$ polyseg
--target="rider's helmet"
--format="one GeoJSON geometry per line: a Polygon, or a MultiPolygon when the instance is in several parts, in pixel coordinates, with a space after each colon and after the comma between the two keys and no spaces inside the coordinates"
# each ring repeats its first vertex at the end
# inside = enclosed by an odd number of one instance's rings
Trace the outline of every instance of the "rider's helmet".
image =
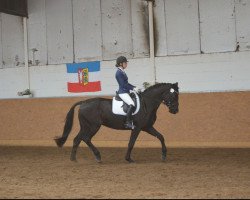
{"type": "Polygon", "coordinates": [[[127,58],[123,56],[119,56],[116,60],[116,67],[119,67],[121,63],[126,62],[128,62],[127,58]]]}

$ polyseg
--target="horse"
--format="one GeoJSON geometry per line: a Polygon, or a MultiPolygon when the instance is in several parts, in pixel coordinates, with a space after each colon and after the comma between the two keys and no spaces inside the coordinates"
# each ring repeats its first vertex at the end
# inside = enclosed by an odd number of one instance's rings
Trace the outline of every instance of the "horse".
{"type": "MultiPolygon", "coordinates": [[[[98,149],[93,144],[91,141],[92,137],[96,134],[102,125],[117,130],[129,130],[124,127],[125,117],[127,116],[116,115],[112,113],[112,99],[109,99],[98,97],[76,102],[70,109],[66,117],[64,128],[62,136],[53,138],[55,141],[58,147],[62,147],[66,141],[73,125],[74,111],[76,106],[80,105],[78,115],[80,126],[80,131],[74,139],[70,159],[72,161],[76,161],[76,155],[77,149],[81,141],[84,141],[93,152],[94,155],[97,162],[101,162],[101,155],[98,149]]],[[[157,118],[156,113],[161,103],[165,104],[169,109],[169,113],[176,114],[179,110],[179,92],[178,83],[158,83],[149,87],[139,94],[140,98],[141,107],[137,114],[133,116],[133,120],[135,127],[131,132],[131,134],[125,159],[125,160],[131,163],[135,161],[131,158],[131,153],[139,133],[142,131],[146,132],[160,140],[162,148],[162,160],[165,161],[167,154],[167,149],[163,135],[156,130],[153,126],[157,118]]]]}

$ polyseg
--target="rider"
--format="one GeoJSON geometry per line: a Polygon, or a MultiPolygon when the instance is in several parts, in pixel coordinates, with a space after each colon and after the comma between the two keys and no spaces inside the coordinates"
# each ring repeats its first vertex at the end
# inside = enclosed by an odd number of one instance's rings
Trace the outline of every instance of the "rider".
{"type": "Polygon", "coordinates": [[[134,90],[137,91],[137,88],[129,83],[128,82],[128,78],[124,70],[127,68],[127,58],[123,56],[121,56],[117,58],[116,63],[117,71],[115,76],[117,81],[119,85],[119,89],[117,93],[118,93],[119,97],[127,104],[129,105],[129,107],[127,113],[126,121],[125,123],[125,127],[129,129],[134,129],[134,127],[132,119],[132,113],[134,109],[135,105],[129,94],[130,90],[134,90]]]}

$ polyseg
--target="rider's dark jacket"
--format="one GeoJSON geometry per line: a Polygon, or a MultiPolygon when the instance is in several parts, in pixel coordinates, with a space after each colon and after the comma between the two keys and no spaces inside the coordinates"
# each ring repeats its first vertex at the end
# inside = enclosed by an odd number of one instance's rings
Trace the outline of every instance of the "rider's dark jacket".
{"type": "Polygon", "coordinates": [[[125,72],[119,68],[117,68],[117,71],[115,76],[117,81],[119,85],[119,90],[116,92],[119,94],[125,93],[129,93],[129,91],[134,89],[136,87],[134,86],[129,83],[128,82],[128,78],[125,72]]]}

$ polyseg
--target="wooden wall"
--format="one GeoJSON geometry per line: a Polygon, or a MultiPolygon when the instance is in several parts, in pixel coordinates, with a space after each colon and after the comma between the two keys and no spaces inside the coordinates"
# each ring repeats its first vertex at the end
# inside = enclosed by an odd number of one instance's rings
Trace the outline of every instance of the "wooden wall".
{"type": "MultiPolygon", "coordinates": [[[[164,136],[168,145],[173,146],[186,147],[184,146],[201,147],[250,147],[250,126],[249,122],[250,116],[250,107],[249,102],[250,96],[250,92],[226,92],[222,93],[180,94],[180,100],[179,113],[175,115],[169,113],[167,108],[162,104],[157,113],[158,118],[155,126],[164,136]]],[[[0,100],[0,128],[0,144],[5,145],[54,145],[53,137],[62,133],[65,118],[68,111],[75,102],[84,99],[83,98],[46,98],[34,99],[12,100],[0,100]]],[[[102,127],[93,140],[95,144],[102,146],[127,146],[128,140],[130,135],[130,131],[120,131],[102,127]]],[[[160,147],[160,142],[155,138],[143,132],[139,137],[137,145],[160,147]]],[[[72,139],[76,136],[79,129],[79,125],[76,110],[73,129],[66,145],[72,145],[72,139]]]]}

